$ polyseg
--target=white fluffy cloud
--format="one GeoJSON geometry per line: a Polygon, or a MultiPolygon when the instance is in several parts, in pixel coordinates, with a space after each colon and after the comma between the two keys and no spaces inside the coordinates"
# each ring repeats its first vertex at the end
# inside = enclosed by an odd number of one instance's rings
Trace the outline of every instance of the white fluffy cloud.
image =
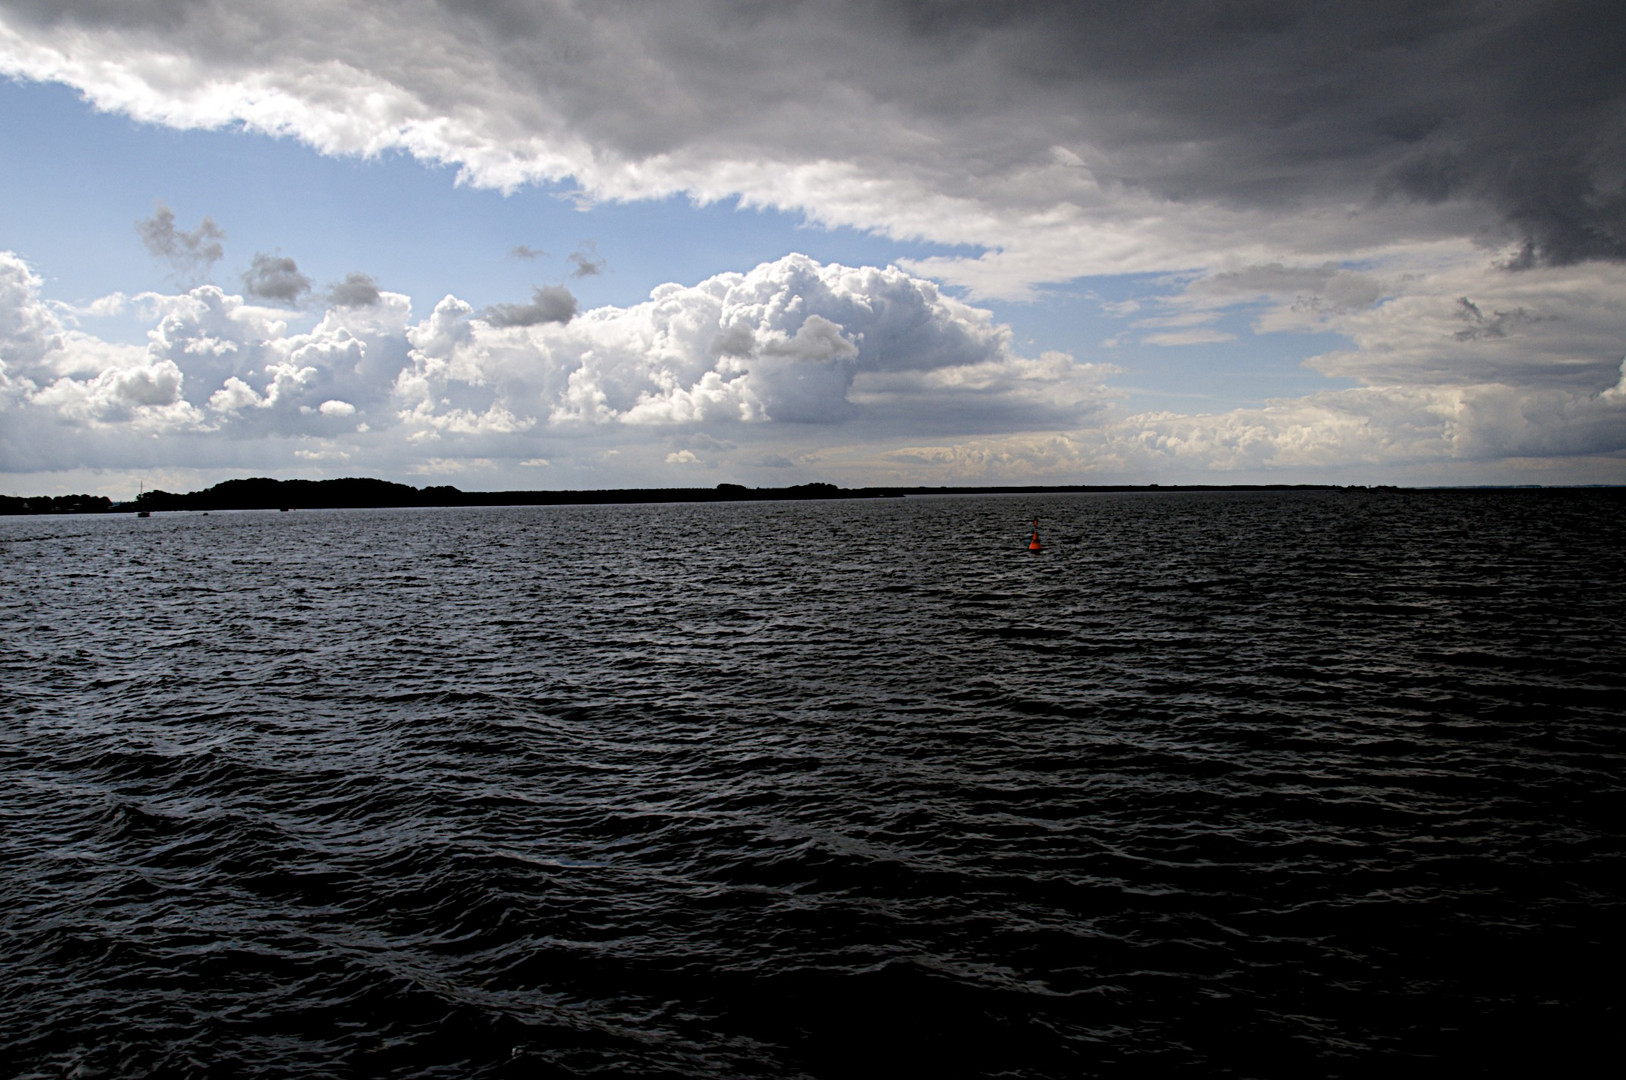
{"type": "MultiPolygon", "coordinates": [[[[660,462],[687,463],[741,449],[720,434],[756,430],[828,431],[813,441],[872,438],[877,430],[953,435],[1077,424],[1109,400],[1101,369],[1056,352],[1029,359],[1013,351],[1010,332],[983,310],[946,296],[933,284],[897,270],[823,265],[799,255],[687,286],[663,285],[642,305],[586,311],[571,321],[501,324],[450,295],[415,322],[406,297],[384,291],[370,307],[333,306],[309,330],[291,331],[287,314],[205,285],[179,295],[144,294],[133,301],[155,319],[146,347],[110,345],[66,327],[39,294],[41,281],[10,253],[0,256],[0,369],[14,423],[232,440],[282,440],[297,460],[370,457],[399,472],[429,459],[536,460],[539,443],[561,443],[544,460],[602,455],[622,444],[654,447],[664,438],[687,440],[658,454],[660,462]]],[[[117,442],[58,438],[23,453],[8,439],[4,469],[38,468],[43,454],[58,468],[109,464],[95,455],[117,442]]]]}
{"type": "Polygon", "coordinates": [[[747,272],[718,275],[692,286],[662,285],[643,305],[587,311],[567,324],[503,325],[477,317],[469,306],[450,297],[411,333],[413,363],[395,386],[413,422],[434,426],[601,425],[647,426],[863,423],[905,396],[917,407],[892,422],[973,431],[990,424],[1024,426],[1074,421],[1101,398],[1100,372],[1058,353],[1038,363],[1014,354],[1008,330],[986,312],[944,295],[935,285],[899,270],[825,265],[796,254],[747,272]],[[950,407],[966,400],[983,405],[983,409],[950,407]]]}
{"type": "Polygon", "coordinates": [[[71,422],[88,425],[125,424],[149,431],[179,428],[195,422],[196,413],[181,397],[182,370],[171,360],[147,350],[104,342],[65,326],[51,307],[40,298],[41,281],[14,253],[0,251],[0,381],[1,401],[8,412],[33,407],[52,412],[71,422]]]}
{"type": "Polygon", "coordinates": [[[41,282],[19,258],[0,253],[0,471],[20,473],[220,459],[223,446],[251,446],[261,469],[279,454],[291,467],[339,463],[389,475],[487,477],[490,486],[530,486],[545,461],[550,485],[671,484],[672,466],[728,466],[765,484],[808,475],[850,483],[1072,480],[1360,479],[1349,470],[1408,468],[1424,479],[1449,480],[1452,469],[1492,463],[1593,462],[1575,474],[1617,480],[1626,451],[1626,372],[1592,358],[1626,336],[1626,319],[1612,299],[1626,292],[1626,271],[1596,263],[1507,274],[1491,269],[1380,284],[1338,269],[1267,267],[1195,279],[1162,310],[1120,308],[1148,331],[1202,328],[1214,311],[1250,304],[1258,324],[1339,329],[1354,345],[1312,361],[1361,385],[1219,414],[1125,413],[1113,384],[1119,369],[1054,352],[1024,357],[992,316],[897,268],[845,267],[793,256],[689,285],[663,285],[643,304],[586,310],[569,322],[501,327],[450,295],[417,320],[404,296],[383,291],[371,307],[333,307],[304,331],[290,330],[287,315],[207,285],[179,295],[142,295],[128,302],[154,319],[146,346],[110,344],[71,328],[40,295],[41,282]]]}
{"type": "Polygon", "coordinates": [[[0,357],[7,365],[7,373],[10,379],[30,379],[36,382],[56,372],[51,360],[64,347],[63,326],[55,313],[38,298],[42,282],[21,259],[9,252],[0,252],[0,357]]]}

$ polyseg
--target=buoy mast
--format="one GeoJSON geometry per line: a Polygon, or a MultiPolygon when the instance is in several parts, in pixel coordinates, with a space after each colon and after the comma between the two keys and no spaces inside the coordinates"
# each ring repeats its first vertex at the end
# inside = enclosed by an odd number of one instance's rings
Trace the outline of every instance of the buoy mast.
{"type": "Polygon", "coordinates": [[[1029,552],[1037,553],[1043,549],[1038,534],[1037,518],[1033,518],[1033,529],[1032,538],[1028,547],[1029,552]]]}

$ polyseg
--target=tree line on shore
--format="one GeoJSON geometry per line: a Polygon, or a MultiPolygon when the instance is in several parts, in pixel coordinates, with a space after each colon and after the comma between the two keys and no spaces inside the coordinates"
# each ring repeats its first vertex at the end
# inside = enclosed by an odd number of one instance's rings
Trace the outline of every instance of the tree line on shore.
{"type": "Polygon", "coordinates": [[[0,514],[12,515],[27,514],[57,514],[106,513],[112,511],[115,505],[108,497],[83,494],[73,495],[17,497],[13,496],[0,496],[0,514]]]}
{"type": "Polygon", "coordinates": [[[225,481],[203,490],[184,493],[155,490],[143,492],[130,502],[115,502],[104,496],[78,495],[21,497],[0,496],[0,514],[119,513],[236,510],[419,507],[693,501],[728,501],[765,499],[851,497],[857,494],[826,483],[811,483],[782,488],[751,489],[727,482],[714,488],[618,489],[591,491],[534,491],[466,492],[448,484],[419,487],[372,478],[343,478],[327,480],[280,480],[262,477],[225,481]]]}
{"type": "Polygon", "coordinates": [[[1138,491],[1251,490],[1329,490],[1340,486],[1308,484],[1230,485],[1040,485],[842,488],[821,482],[771,488],[751,488],[728,482],[709,488],[639,488],[574,491],[526,491],[466,492],[448,484],[419,487],[372,478],[344,478],[325,480],[283,480],[261,477],[229,480],[194,492],[145,491],[129,502],[116,502],[104,496],[78,495],[20,497],[0,495],[0,515],[33,514],[134,513],[189,511],[593,504],[628,503],[761,501],[793,499],[876,498],[939,494],[997,494],[1138,491]]]}

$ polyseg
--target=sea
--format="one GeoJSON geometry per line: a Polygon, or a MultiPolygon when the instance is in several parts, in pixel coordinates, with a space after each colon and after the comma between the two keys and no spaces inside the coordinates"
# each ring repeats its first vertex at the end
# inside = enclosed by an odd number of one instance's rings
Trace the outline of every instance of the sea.
{"type": "Polygon", "coordinates": [[[1618,1061],[1626,928],[1626,492],[1603,490],[1409,491],[1351,489],[962,496],[740,503],[196,513],[0,518],[0,1075],[15,1077],[926,1077],[1576,1075],[1601,1050],[1618,1061]]]}

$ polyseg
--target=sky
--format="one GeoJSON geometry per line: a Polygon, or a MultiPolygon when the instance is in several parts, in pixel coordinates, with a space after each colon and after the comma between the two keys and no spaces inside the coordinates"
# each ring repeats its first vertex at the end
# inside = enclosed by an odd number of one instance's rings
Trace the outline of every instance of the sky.
{"type": "Polygon", "coordinates": [[[0,492],[23,495],[196,489],[229,478],[370,476],[473,490],[800,484],[1320,483],[1425,485],[1626,483],[1626,24],[1612,3],[1203,0],[1127,3],[888,0],[443,1],[0,0],[0,492]]]}

